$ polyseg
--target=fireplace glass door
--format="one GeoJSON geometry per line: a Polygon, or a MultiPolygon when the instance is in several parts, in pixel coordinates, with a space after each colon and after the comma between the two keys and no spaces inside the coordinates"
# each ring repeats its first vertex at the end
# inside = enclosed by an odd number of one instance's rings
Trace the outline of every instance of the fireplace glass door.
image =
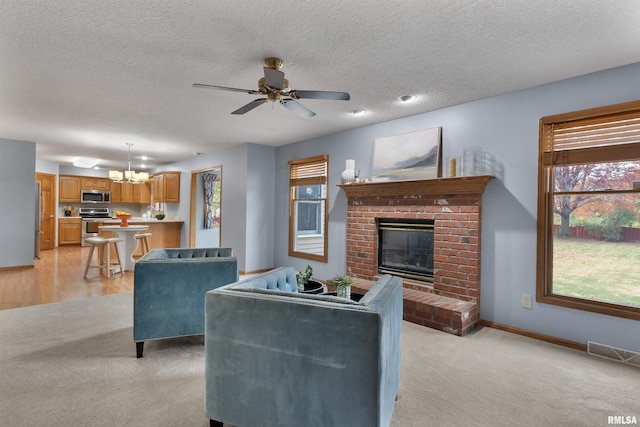
{"type": "Polygon", "coordinates": [[[433,282],[434,224],[432,220],[397,220],[379,219],[378,224],[378,271],[383,274],[391,274],[426,282],[433,282]]]}

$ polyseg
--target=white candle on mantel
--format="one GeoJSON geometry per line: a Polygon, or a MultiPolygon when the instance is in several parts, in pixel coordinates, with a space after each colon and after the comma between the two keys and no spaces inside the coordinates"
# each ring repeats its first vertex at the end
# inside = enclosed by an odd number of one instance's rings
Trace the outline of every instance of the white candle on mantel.
{"type": "Polygon", "coordinates": [[[346,162],[346,170],[355,170],[355,160],[353,159],[347,159],[346,162]]]}

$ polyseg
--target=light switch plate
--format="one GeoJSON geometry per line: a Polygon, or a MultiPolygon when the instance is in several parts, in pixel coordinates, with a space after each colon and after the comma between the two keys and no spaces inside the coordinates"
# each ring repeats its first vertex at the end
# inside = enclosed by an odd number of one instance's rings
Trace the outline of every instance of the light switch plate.
{"type": "Polygon", "coordinates": [[[522,294],[522,306],[523,308],[532,309],[532,296],[527,294],[522,294]]]}

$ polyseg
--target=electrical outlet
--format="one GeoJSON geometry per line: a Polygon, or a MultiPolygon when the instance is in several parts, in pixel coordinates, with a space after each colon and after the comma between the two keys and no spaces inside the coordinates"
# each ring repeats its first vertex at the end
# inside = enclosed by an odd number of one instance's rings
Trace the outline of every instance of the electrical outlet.
{"type": "Polygon", "coordinates": [[[523,308],[532,309],[532,296],[527,294],[522,294],[522,306],[523,308]]]}

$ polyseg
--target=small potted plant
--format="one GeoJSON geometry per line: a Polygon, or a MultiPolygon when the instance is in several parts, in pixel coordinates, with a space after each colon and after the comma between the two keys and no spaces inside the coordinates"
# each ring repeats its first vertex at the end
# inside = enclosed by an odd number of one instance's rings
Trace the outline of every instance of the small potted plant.
{"type": "Polygon", "coordinates": [[[155,213],[155,218],[158,220],[163,220],[165,218],[165,214],[164,211],[159,211],[155,213]]]}
{"type": "Polygon", "coordinates": [[[319,281],[312,279],[313,270],[311,266],[308,264],[304,272],[297,272],[296,276],[298,291],[304,293],[308,293],[317,294],[322,293],[324,289],[324,285],[319,281]]]}
{"type": "Polygon", "coordinates": [[[351,287],[353,280],[353,276],[350,271],[347,275],[343,276],[336,276],[334,279],[334,283],[336,291],[336,296],[349,299],[351,298],[351,287]]]}

